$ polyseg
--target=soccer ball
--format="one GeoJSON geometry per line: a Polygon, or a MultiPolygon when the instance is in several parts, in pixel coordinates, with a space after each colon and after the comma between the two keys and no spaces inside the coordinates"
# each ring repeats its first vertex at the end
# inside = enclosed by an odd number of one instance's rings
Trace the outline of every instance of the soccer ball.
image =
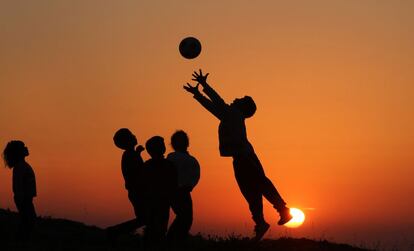
{"type": "Polygon", "coordinates": [[[184,38],[179,45],[179,49],[180,53],[184,58],[189,59],[193,59],[197,57],[201,52],[201,44],[198,39],[197,39],[193,37],[186,37],[188,38],[184,38]]]}

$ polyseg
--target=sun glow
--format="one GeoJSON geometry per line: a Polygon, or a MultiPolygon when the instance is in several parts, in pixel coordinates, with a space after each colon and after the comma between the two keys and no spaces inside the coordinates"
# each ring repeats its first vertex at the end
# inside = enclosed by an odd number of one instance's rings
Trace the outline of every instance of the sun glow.
{"type": "Polygon", "coordinates": [[[303,223],[305,219],[305,214],[300,209],[294,208],[290,208],[290,213],[293,217],[289,222],[284,225],[291,228],[295,228],[298,227],[303,224],[303,223]]]}

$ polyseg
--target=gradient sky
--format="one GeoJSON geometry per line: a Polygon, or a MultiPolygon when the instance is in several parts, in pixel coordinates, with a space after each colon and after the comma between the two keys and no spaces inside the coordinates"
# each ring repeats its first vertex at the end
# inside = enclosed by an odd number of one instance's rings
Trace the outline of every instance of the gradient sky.
{"type": "MultiPolygon", "coordinates": [[[[0,1],[0,144],[4,146],[10,139],[22,139],[32,152],[28,159],[37,174],[38,194],[35,203],[39,214],[72,219],[104,227],[132,217],[133,212],[124,189],[120,166],[121,151],[113,146],[112,135],[120,127],[130,127],[142,144],[152,135],[162,135],[168,143],[170,135],[177,129],[184,129],[190,135],[190,152],[199,159],[202,169],[202,179],[193,193],[195,219],[192,232],[224,234],[250,234],[253,226],[246,203],[239,192],[233,176],[231,159],[219,157],[217,133],[218,121],[193,100],[181,87],[191,79],[191,71],[201,68],[210,73],[209,82],[228,101],[247,94],[254,98],[258,107],[256,115],[247,121],[248,135],[269,177],[276,185],[289,205],[303,209],[307,217],[305,224],[297,229],[276,228],[277,215],[269,204],[265,203],[265,218],[274,225],[268,237],[286,235],[320,238],[370,245],[377,241],[411,245],[414,238],[414,106],[414,1],[347,0],[287,1],[123,1],[96,0],[58,1],[0,1]],[[181,39],[190,35],[199,38],[203,47],[201,55],[193,60],[186,60],[179,55],[177,47],[181,39]]],[[[10,170],[4,169],[0,171],[0,207],[15,209],[12,198],[10,170]]]]}

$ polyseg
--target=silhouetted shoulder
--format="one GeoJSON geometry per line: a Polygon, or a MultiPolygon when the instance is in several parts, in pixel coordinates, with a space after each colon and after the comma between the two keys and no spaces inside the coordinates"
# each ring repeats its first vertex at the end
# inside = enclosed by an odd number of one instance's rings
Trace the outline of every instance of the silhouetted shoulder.
{"type": "Polygon", "coordinates": [[[129,163],[134,163],[142,164],[143,162],[143,160],[139,153],[138,153],[134,151],[124,151],[124,152],[122,156],[122,162],[126,164],[129,163]]]}
{"type": "Polygon", "coordinates": [[[167,159],[173,163],[178,167],[176,168],[180,168],[182,166],[179,164],[184,163],[189,164],[195,166],[199,166],[197,159],[188,153],[178,152],[173,152],[168,154],[167,159]]]}
{"type": "Polygon", "coordinates": [[[144,172],[152,178],[150,179],[165,179],[163,178],[169,175],[176,175],[177,169],[173,162],[169,160],[165,159],[148,159],[144,164],[144,172]]]}

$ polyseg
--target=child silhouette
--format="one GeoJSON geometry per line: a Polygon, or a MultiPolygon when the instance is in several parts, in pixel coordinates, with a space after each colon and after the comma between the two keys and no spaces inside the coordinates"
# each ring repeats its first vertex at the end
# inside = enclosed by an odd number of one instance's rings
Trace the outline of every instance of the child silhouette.
{"type": "Polygon", "coordinates": [[[27,241],[30,237],[36,217],[37,217],[33,203],[33,198],[37,196],[35,174],[31,166],[27,163],[25,159],[29,154],[28,149],[22,141],[14,140],[9,142],[8,143],[3,152],[3,158],[7,167],[13,169],[13,173],[12,184],[14,196],[14,201],[20,217],[20,223],[16,235],[16,239],[22,241],[27,241]]]}
{"type": "Polygon", "coordinates": [[[193,219],[193,210],[191,192],[198,182],[200,177],[200,167],[198,161],[188,152],[189,142],[188,136],[184,131],[180,130],[174,133],[171,137],[171,145],[174,150],[175,151],[168,154],[167,159],[171,161],[177,169],[178,188],[173,198],[171,206],[176,216],[168,231],[168,239],[175,244],[184,244],[189,234],[193,219]]]}
{"type": "Polygon", "coordinates": [[[237,98],[230,104],[226,104],[216,91],[207,83],[207,78],[209,74],[203,75],[201,70],[193,73],[193,80],[197,82],[196,87],[188,84],[183,88],[187,91],[207,110],[220,120],[218,131],[219,135],[219,145],[220,155],[224,157],[232,157],[235,176],[237,182],[240,190],[249,205],[250,212],[255,223],[255,232],[254,241],[260,240],[267,231],[270,226],[264,219],[263,211],[262,196],[264,196],[274,207],[278,212],[280,216],[279,225],[287,223],[292,217],[286,204],[271,181],[266,176],[262,166],[252,146],[247,138],[245,119],[252,117],[256,110],[256,106],[252,98],[248,96],[237,98]],[[207,96],[206,98],[198,89],[199,84],[203,87],[203,91],[207,96]]]}
{"type": "Polygon", "coordinates": [[[123,223],[113,226],[107,228],[108,234],[110,238],[114,238],[120,234],[131,232],[144,225],[145,219],[144,201],[143,197],[144,195],[142,182],[143,178],[142,175],[144,163],[140,153],[145,149],[140,145],[136,146],[138,144],[136,136],[127,128],[120,128],[115,134],[113,138],[114,143],[116,146],[124,151],[122,155],[121,168],[125,183],[125,187],[128,192],[128,197],[133,207],[136,219],[127,221],[123,223]]]}
{"type": "Polygon", "coordinates": [[[177,187],[177,172],[172,162],[164,158],[164,156],[166,149],[163,138],[159,136],[155,136],[146,141],[146,149],[151,158],[144,163],[144,178],[145,176],[144,186],[146,206],[146,216],[145,243],[150,248],[156,249],[163,246],[165,240],[169,217],[169,212],[172,198],[176,191],[177,187]]]}

